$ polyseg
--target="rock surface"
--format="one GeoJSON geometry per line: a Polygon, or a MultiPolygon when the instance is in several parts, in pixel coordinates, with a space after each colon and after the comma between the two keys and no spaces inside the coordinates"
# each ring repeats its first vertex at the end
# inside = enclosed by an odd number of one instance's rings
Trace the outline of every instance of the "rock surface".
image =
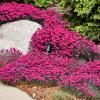
{"type": "Polygon", "coordinates": [[[1,25],[0,28],[0,50],[3,49],[15,48],[19,50],[25,54],[28,52],[29,43],[33,34],[37,31],[38,28],[41,28],[41,25],[35,22],[34,22],[27,20],[18,20],[20,21],[16,21],[1,25]]]}

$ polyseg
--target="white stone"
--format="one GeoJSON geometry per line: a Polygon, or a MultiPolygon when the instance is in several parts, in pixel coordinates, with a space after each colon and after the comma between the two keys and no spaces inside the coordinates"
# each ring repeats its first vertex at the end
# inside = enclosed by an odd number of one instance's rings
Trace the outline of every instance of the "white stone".
{"type": "Polygon", "coordinates": [[[0,50],[3,49],[15,48],[19,50],[25,54],[28,52],[29,43],[33,34],[37,31],[38,28],[41,28],[41,25],[35,22],[27,20],[18,20],[20,21],[16,21],[1,25],[0,28],[0,50]]]}
{"type": "MultiPolygon", "coordinates": [[[[14,87],[7,86],[2,84],[2,83],[0,83],[0,100],[33,100],[29,95],[27,95],[28,94],[14,87]]],[[[35,99],[34,100],[35,100],[35,99]]]]}

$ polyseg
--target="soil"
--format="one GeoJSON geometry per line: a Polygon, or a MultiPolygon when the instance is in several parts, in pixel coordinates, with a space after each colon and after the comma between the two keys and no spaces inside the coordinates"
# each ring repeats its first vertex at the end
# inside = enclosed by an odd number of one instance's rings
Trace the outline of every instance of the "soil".
{"type": "MultiPolygon", "coordinates": [[[[61,91],[61,88],[58,86],[44,86],[34,85],[30,84],[32,85],[25,83],[21,83],[23,84],[18,84],[16,87],[22,90],[23,91],[24,91],[30,95],[32,97],[37,100],[53,100],[52,97],[52,95],[54,92],[61,91]]],[[[85,100],[87,99],[82,99],[76,98],[73,94],[71,98],[72,99],[62,99],[65,100],[85,100]]]]}

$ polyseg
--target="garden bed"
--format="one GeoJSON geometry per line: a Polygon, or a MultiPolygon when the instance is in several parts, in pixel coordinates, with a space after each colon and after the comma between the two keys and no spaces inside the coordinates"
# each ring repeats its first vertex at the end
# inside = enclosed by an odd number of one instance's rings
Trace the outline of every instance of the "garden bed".
{"type": "MultiPolygon", "coordinates": [[[[41,21],[42,25],[41,29],[39,29],[34,33],[30,39],[29,44],[29,48],[27,54],[23,54],[17,58],[15,59],[8,58],[8,62],[4,62],[4,66],[3,63],[0,69],[0,80],[3,81],[8,82],[11,84],[16,85],[23,90],[27,91],[31,96],[33,91],[34,93],[40,92],[38,98],[42,96],[45,97],[45,94],[42,94],[45,89],[49,92],[46,92],[47,98],[53,89],[54,91],[59,89],[59,87],[65,87],[69,86],[71,90],[76,90],[85,95],[91,97],[96,95],[94,90],[92,90],[95,86],[96,88],[100,86],[100,53],[98,48],[96,44],[92,41],[88,40],[84,37],[82,37],[76,32],[66,29],[67,24],[69,24],[62,20],[62,14],[60,14],[50,9],[45,10],[41,10],[33,6],[28,4],[9,3],[5,3],[0,5],[0,18],[1,24],[9,23],[9,22],[25,18],[30,18],[31,16],[31,19],[41,21]],[[24,85],[18,85],[16,84],[21,81],[25,81],[31,83],[35,83],[39,82],[45,85],[46,88],[39,86],[33,86],[32,88],[28,88],[27,89],[28,85],[21,83],[24,85]],[[49,87],[44,84],[50,84],[48,83],[53,83],[56,87],[52,87],[48,88],[49,87]],[[37,91],[34,90],[34,88],[38,88],[37,91]],[[27,87],[24,90],[23,86],[27,87]]],[[[2,55],[6,59],[5,57],[9,56],[9,53],[11,54],[10,57],[13,56],[10,52],[12,50],[10,48],[8,51],[6,50],[2,52],[2,50],[0,51],[1,53],[0,57],[3,58],[2,55]],[[6,55],[3,55],[4,53],[5,51],[6,55]]],[[[16,48],[15,48],[13,53],[17,54],[16,53],[16,48]]],[[[59,92],[63,95],[65,95],[65,93],[59,92]]],[[[23,42],[24,39],[20,40],[23,42]]],[[[56,94],[57,95],[60,93],[56,94]]]]}

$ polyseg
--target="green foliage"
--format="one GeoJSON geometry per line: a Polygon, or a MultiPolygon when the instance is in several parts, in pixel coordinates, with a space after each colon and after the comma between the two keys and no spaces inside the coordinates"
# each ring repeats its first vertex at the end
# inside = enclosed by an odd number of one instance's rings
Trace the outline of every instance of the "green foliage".
{"type": "Polygon", "coordinates": [[[100,25],[100,24],[95,23],[91,22],[88,22],[84,23],[82,25],[74,26],[75,27],[70,29],[74,30],[78,32],[83,36],[85,36],[89,39],[96,40],[100,40],[100,27],[99,29],[100,25]]]}
{"type": "Polygon", "coordinates": [[[67,1],[65,8],[64,9],[68,7],[70,5],[72,9],[71,10],[71,16],[70,14],[68,15],[67,13],[67,17],[69,21],[71,24],[70,23],[69,28],[78,32],[83,36],[85,36],[89,39],[95,40],[100,42],[100,22],[99,24],[100,18],[100,1],[98,0],[70,0],[69,4],[67,1]]]}
{"type": "Polygon", "coordinates": [[[23,3],[30,3],[34,4],[34,1],[32,0],[0,0],[0,3],[8,2],[12,2],[23,3]]]}
{"type": "Polygon", "coordinates": [[[54,2],[52,0],[32,0],[35,2],[35,6],[40,7],[41,7],[45,8],[49,6],[54,2]]]}
{"type": "Polygon", "coordinates": [[[45,8],[51,5],[53,2],[52,0],[14,0],[17,2],[30,3],[31,3],[36,6],[41,8],[45,8]]]}
{"type": "Polygon", "coordinates": [[[63,91],[64,90],[59,90],[61,91],[56,91],[52,93],[52,100],[72,100],[72,96],[68,93],[63,91]]]}
{"type": "Polygon", "coordinates": [[[71,3],[74,8],[74,12],[77,12],[78,17],[79,16],[84,17],[90,14],[93,8],[95,7],[96,3],[98,3],[97,0],[72,0],[72,2],[71,3]]]}
{"type": "Polygon", "coordinates": [[[83,95],[80,91],[73,87],[73,88],[69,86],[71,85],[66,85],[68,86],[64,86],[63,85],[62,90],[68,93],[69,94],[74,94],[75,96],[81,98],[79,97],[84,97],[84,93],[83,95]]]}

